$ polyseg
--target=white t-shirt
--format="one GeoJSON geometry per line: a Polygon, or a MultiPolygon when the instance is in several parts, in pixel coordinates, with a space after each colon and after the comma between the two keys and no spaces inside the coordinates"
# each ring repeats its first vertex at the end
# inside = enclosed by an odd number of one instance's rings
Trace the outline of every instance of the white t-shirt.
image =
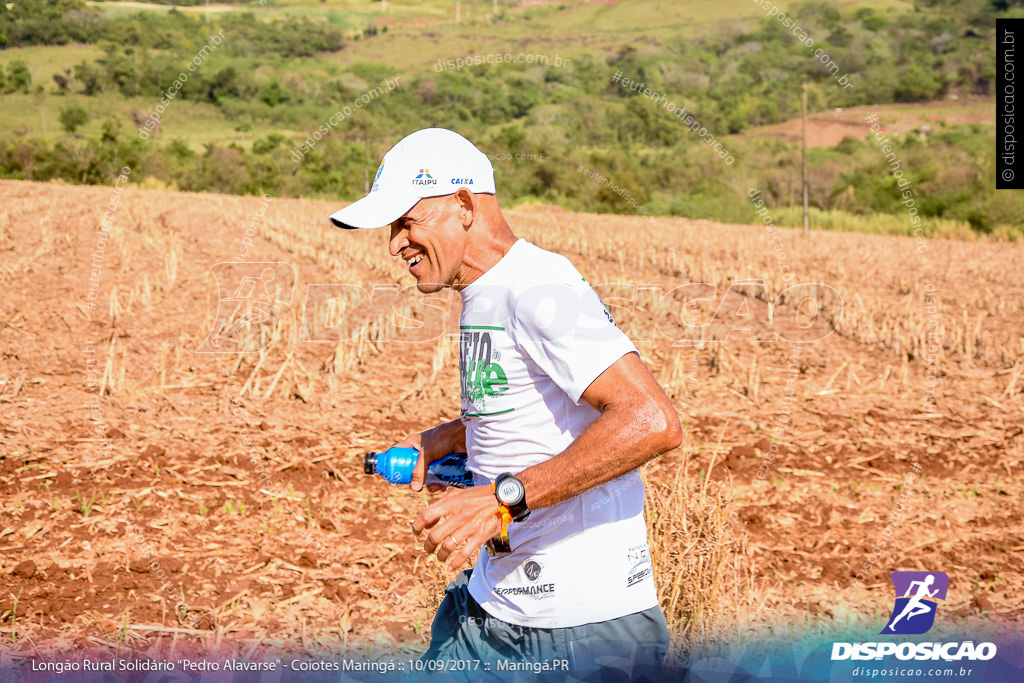
{"type": "MultiPolygon", "coordinates": [[[[600,413],[579,398],[591,383],[612,364],[637,348],[618,328],[597,295],[567,259],[519,239],[495,266],[461,291],[463,306],[460,322],[460,364],[462,420],[466,425],[467,464],[479,484],[488,484],[503,472],[517,473],[562,453],[600,413]]],[[[658,605],[643,516],[644,485],[635,469],[613,481],[592,488],[561,504],[533,510],[528,520],[509,525],[510,553],[492,556],[482,549],[468,588],[475,599],[491,615],[508,623],[541,628],[562,628],[603,621],[642,611],[658,605]]]]}

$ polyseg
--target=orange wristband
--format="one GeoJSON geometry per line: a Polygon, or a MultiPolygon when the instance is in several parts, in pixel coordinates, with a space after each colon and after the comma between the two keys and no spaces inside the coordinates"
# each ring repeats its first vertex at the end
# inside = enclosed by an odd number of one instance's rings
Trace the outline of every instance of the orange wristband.
{"type": "MultiPolygon", "coordinates": [[[[511,513],[505,505],[498,504],[497,515],[499,519],[500,527],[499,533],[494,536],[487,542],[486,547],[490,554],[511,552],[508,535],[508,526],[513,520],[511,513]]],[[[492,483],[492,491],[495,486],[492,483]]]]}
{"type": "Polygon", "coordinates": [[[498,515],[501,525],[499,534],[503,539],[507,540],[507,533],[508,525],[514,520],[506,505],[498,505],[498,515]]]}

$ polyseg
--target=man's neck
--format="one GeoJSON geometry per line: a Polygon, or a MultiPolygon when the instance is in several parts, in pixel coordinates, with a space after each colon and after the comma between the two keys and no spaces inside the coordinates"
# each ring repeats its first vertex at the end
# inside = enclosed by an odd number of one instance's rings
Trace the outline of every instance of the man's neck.
{"type": "Polygon", "coordinates": [[[518,239],[513,233],[509,225],[499,213],[500,226],[488,226],[476,233],[468,245],[464,257],[460,277],[454,285],[455,290],[460,290],[472,283],[498,263],[508,252],[518,239]]]}

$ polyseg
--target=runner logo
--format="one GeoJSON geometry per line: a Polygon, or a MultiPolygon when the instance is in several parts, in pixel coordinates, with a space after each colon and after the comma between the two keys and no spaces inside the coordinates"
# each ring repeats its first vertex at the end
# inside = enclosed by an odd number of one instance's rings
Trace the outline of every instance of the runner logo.
{"type": "MultiPolygon", "coordinates": [[[[950,579],[944,572],[912,571],[899,571],[889,574],[895,589],[896,597],[891,617],[881,632],[882,635],[920,635],[930,630],[934,623],[937,600],[945,600],[950,579]]],[[[997,653],[997,646],[990,642],[976,643],[970,640],[961,642],[834,642],[831,654],[831,661],[854,660],[882,660],[890,656],[902,661],[985,661],[993,659],[997,653]]]]}
{"type": "Polygon", "coordinates": [[[896,597],[891,617],[881,634],[916,635],[925,633],[933,627],[938,600],[945,600],[949,584],[948,575],[943,572],[911,571],[898,571],[890,574],[895,590],[896,597]]]}

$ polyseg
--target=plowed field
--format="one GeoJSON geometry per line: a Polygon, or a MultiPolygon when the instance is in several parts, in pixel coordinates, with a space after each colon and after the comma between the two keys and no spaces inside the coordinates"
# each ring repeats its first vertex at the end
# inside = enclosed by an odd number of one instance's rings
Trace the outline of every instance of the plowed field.
{"type": "MultiPolygon", "coordinates": [[[[64,649],[161,655],[187,651],[260,656],[272,651],[414,653],[425,650],[430,621],[450,575],[422,552],[408,525],[431,493],[414,493],[362,474],[361,455],[459,414],[456,332],[459,297],[418,295],[404,266],[387,255],[384,231],[340,232],[327,224],[333,203],[0,181],[0,584],[0,661],[64,649]]],[[[1024,441],[1024,251],[1018,244],[946,241],[780,230],[775,240],[763,226],[578,214],[529,207],[505,213],[516,234],[567,256],[599,291],[677,406],[686,434],[683,446],[646,467],[653,556],[665,607],[680,649],[722,638],[881,622],[892,605],[891,570],[945,570],[951,581],[939,628],[983,623],[1020,631],[1024,604],[1022,445],[1024,441]]]]}

